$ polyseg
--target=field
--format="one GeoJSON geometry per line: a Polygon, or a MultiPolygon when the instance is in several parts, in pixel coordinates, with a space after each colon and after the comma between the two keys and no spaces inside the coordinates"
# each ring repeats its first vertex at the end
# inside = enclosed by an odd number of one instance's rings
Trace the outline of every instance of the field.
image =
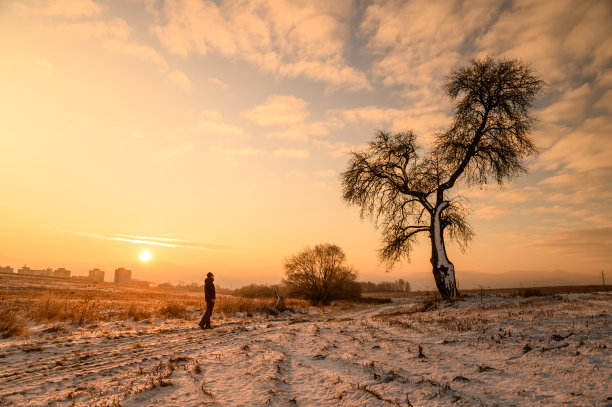
{"type": "Polygon", "coordinates": [[[167,405],[174,406],[209,405],[235,406],[252,405],[307,405],[495,406],[611,406],[612,360],[610,352],[612,293],[595,289],[582,293],[566,293],[573,290],[505,290],[497,292],[471,292],[458,301],[443,302],[426,293],[413,293],[383,305],[343,304],[316,309],[298,300],[287,303],[289,309],[279,313],[273,309],[273,301],[220,297],[213,318],[214,330],[202,331],[196,325],[202,313],[202,294],[67,280],[34,278],[0,275],[0,405],[87,405],[112,406],[167,405]]]}

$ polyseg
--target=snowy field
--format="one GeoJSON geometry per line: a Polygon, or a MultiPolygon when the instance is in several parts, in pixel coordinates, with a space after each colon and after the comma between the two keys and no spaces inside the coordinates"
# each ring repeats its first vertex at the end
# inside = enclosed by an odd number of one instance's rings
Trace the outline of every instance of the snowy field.
{"type": "Polygon", "coordinates": [[[338,307],[305,309],[275,315],[213,315],[214,330],[202,331],[196,326],[200,316],[193,312],[185,319],[153,317],[139,321],[132,319],[79,324],[66,322],[29,323],[26,337],[15,336],[0,340],[0,405],[194,406],[205,405],[234,406],[277,405],[332,406],[381,406],[385,405],[418,406],[612,406],[612,360],[610,352],[612,293],[595,293],[529,297],[493,296],[471,296],[452,303],[436,302],[418,295],[392,304],[344,309],[338,307]]]}

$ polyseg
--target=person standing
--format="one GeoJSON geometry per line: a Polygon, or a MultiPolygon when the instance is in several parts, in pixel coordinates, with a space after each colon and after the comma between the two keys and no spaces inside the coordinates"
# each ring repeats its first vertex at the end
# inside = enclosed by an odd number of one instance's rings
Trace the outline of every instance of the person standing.
{"type": "Polygon", "coordinates": [[[214,277],[213,273],[209,272],[205,281],[204,291],[205,291],[206,310],[199,324],[202,329],[212,329],[210,318],[212,314],[216,297],[214,282],[214,277]]]}

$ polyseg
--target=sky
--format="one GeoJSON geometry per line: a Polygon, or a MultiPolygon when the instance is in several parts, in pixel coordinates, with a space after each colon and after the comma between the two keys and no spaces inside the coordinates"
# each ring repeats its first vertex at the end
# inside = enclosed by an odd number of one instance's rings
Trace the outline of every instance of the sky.
{"type": "Polygon", "coordinates": [[[440,86],[451,69],[477,57],[518,58],[529,64],[548,85],[533,109],[539,121],[532,134],[542,153],[528,162],[530,172],[510,184],[458,190],[469,202],[475,237],[466,254],[450,243],[448,249],[461,288],[461,273],[521,273],[534,276],[561,271],[574,274],[580,283],[609,270],[612,257],[612,29],[612,3],[605,1],[354,1],[62,0],[0,0],[0,266],[64,267],[81,276],[94,267],[105,269],[108,282],[115,267],[130,267],[138,279],[175,283],[199,280],[211,270],[222,287],[281,281],[284,261],[305,247],[327,242],[340,245],[361,280],[382,281],[431,272],[429,241],[425,238],[408,261],[389,272],[376,258],[381,236],[369,220],[360,220],[358,209],[343,203],[338,175],[347,165],[348,153],[371,140],[376,130],[399,131],[414,130],[423,144],[451,123],[450,103],[440,86]],[[143,249],[152,253],[149,262],[138,259],[143,249]]]}

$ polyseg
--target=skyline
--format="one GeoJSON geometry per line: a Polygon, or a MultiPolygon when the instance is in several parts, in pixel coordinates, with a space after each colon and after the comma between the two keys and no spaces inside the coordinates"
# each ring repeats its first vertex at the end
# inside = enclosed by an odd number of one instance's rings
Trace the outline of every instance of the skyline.
{"type": "Polygon", "coordinates": [[[461,2],[329,2],[197,1],[31,1],[4,2],[0,7],[0,147],[3,151],[0,187],[5,197],[0,205],[0,265],[67,268],[82,275],[92,268],[130,267],[138,279],[195,281],[212,268],[222,286],[279,281],[283,276],[282,261],[308,245],[328,242],[340,245],[362,280],[393,280],[431,271],[428,242],[424,239],[413,255],[388,275],[376,257],[381,238],[370,222],[342,202],[338,176],[348,161],[347,152],[372,140],[375,130],[414,130],[422,144],[450,123],[450,105],[441,88],[444,75],[471,58],[486,56],[522,58],[549,84],[534,110],[540,121],[532,135],[543,152],[528,163],[530,172],[510,184],[463,191],[472,210],[470,217],[476,235],[466,255],[451,243],[449,253],[461,285],[462,272],[502,273],[512,270],[552,272],[556,270],[597,276],[612,259],[612,30],[609,26],[612,6],[604,2],[470,2],[469,7],[461,2]],[[149,262],[139,262],[139,254],[146,249],[152,254],[149,262]]]}

